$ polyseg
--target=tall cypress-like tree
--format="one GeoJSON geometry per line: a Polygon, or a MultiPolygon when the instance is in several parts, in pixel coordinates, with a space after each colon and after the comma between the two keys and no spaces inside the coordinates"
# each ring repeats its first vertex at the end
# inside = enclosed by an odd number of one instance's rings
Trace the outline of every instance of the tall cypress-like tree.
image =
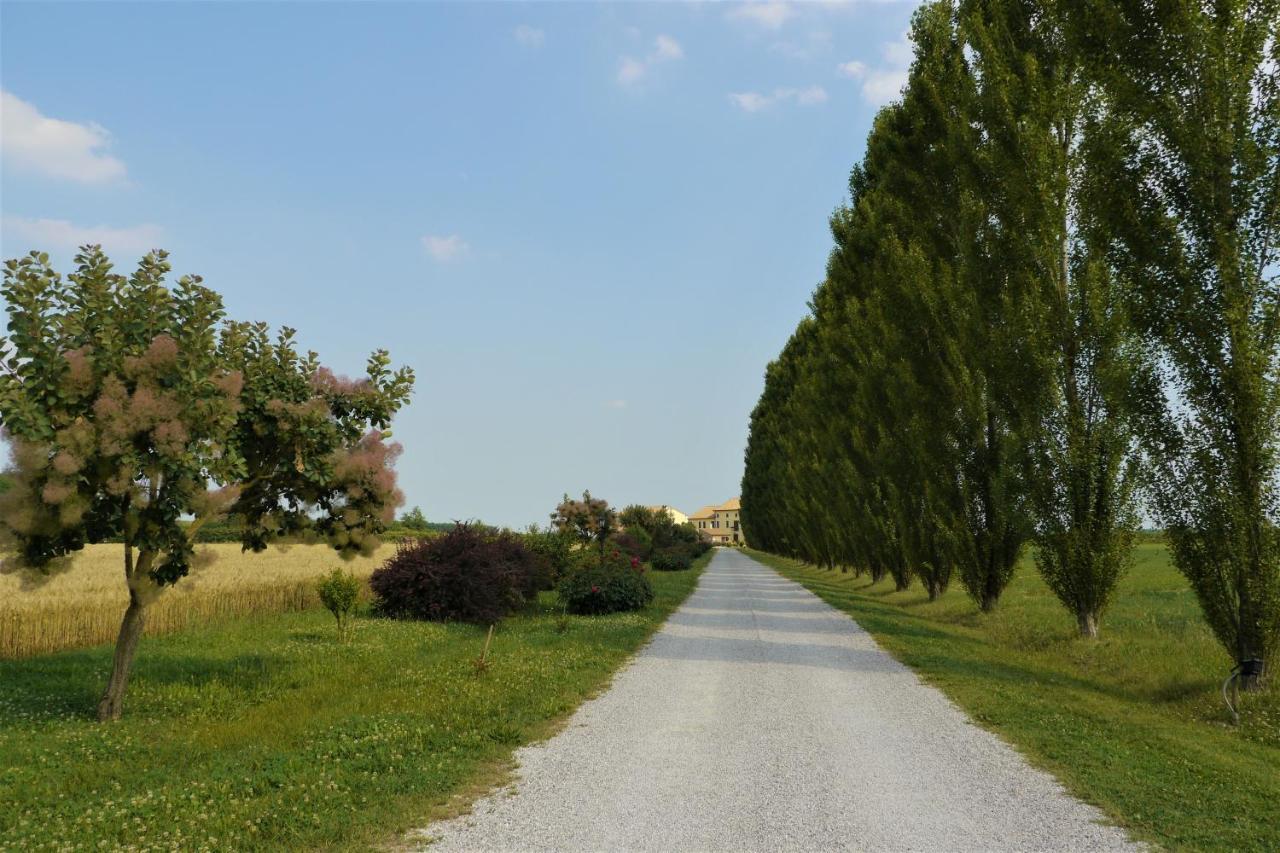
{"type": "Polygon", "coordinates": [[[912,488],[914,501],[930,501],[916,524],[941,526],[925,551],[950,553],[964,588],[984,612],[993,609],[1009,580],[1030,528],[1019,452],[1025,441],[1027,367],[1010,335],[1018,302],[1017,282],[1001,271],[1009,250],[993,227],[985,191],[998,179],[980,155],[985,134],[979,124],[980,81],[973,73],[954,8],[945,2],[923,7],[912,24],[916,53],[902,104],[889,107],[881,119],[895,130],[868,142],[867,169],[877,174],[876,196],[893,228],[880,228],[881,279],[903,340],[898,356],[920,387],[914,407],[917,418],[933,422],[933,429],[914,432],[929,443],[913,446],[910,452],[932,458],[933,478],[912,488]]]}
{"type": "Polygon", "coordinates": [[[1128,123],[1109,138],[1108,159],[1099,161],[1100,204],[1110,202],[1113,263],[1135,282],[1137,315],[1159,348],[1167,373],[1164,415],[1148,432],[1146,446],[1153,460],[1153,504],[1169,535],[1175,563],[1192,583],[1210,626],[1244,673],[1245,687],[1256,687],[1275,660],[1280,642],[1280,175],[1280,0],[1226,0],[1214,3],[1146,3],[1135,0],[1082,0],[1072,5],[1082,37],[1082,54],[1092,56],[1116,111],[1128,123]]]}
{"type": "Polygon", "coordinates": [[[1047,584],[1076,618],[1081,635],[1096,638],[1100,619],[1130,558],[1136,523],[1136,450],[1132,416],[1135,386],[1148,377],[1148,361],[1131,321],[1124,284],[1105,261],[1108,234],[1088,191],[1090,150],[1109,132],[1109,105],[1075,50],[1062,11],[1056,4],[1021,0],[965,0],[960,7],[961,24],[978,83],[974,114],[984,131],[976,153],[988,178],[977,188],[989,217],[988,240],[998,247],[999,274],[1006,280],[1013,300],[1007,313],[1012,372],[1026,384],[1015,390],[1026,459],[1028,507],[1034,519],[1036,562],[1047,584]]]}

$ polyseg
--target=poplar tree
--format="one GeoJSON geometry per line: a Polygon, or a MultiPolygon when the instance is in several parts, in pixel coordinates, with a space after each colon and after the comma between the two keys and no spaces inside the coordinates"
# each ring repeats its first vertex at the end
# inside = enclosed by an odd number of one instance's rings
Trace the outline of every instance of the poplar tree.
{"type": "Polygon", "coordinates": [[[1280,639],[1280,227],[1280,0],[1232,0],[1212,4],[1082,0],[1071,5],[1082,44],[1124,125],[1112,134],[1097,167],[1098,204],[1106,207],[1115,236],[1110,259],[1135,285],[1134,309],[1145,331],[1159,347],[1166,393],[1145,433],[1145,446],[1151,457],[1153,506],[1168,534],[1175,564],[1192,584],[1210,626],[1241,670],[1245,687],[1255,689],[1275,662],[1280,639]]]}
{"type": "Polygon", "coordinates": [[[1033,517],[1036,563],[1048,586],[1072,613],[1083,636],[1097,637],[1099,621],[1130,558],[1136,524],[1136,452],[1133,420],[1135,389],[1149,379],[1149,361],[1131,323],[1126,287],[1104,258],[1109,234],[1090,194],[1090,152],[1110,131],[1109,105],[1069,36],[1064,15],[1055,3],[1029,3],[1018,0],[968,0],[960,5],[960,21],[977,82],[974,115],[984,132],[975,152],[987,179],[974,186],[989,220],[987,235],[1010,295],[1006,315],[1010,373],[1020,382],[1012,409],[1024,442],[1028,507],[1033,517]]]}
{"type": "Polygon", "coordinates": [[[924,481],[901,486],[922,511],[911,523],[933,527],[918,539],[916,562],[952,561],[967,592],[984,612],[993,609],[1008,582],[1030,529],[1019,451],[1025,440],[1025,371],[1010,335],[1010,312],[1017,306],[1011,280],[1000,272],[1006,248],[991,227],[983,191],[996,177],[979,155],[983,136],[978,124],[979,83],[971,69],[954,10],[950,3],[934,3],[918,11],[912,27],[915,55],[903,101],[884,110],[869,141],[864,173],[875,176],[874,191],[866,195],[865,206],[878,208],[870,236],[879,259],[875,276],[884,293],[887,320],[899,329],[899,343],[892,358],[906,365],[919,390],[908,400],[909,383],[898,381],[900,398],[915,417],[915,429],[894,431],[904,442],[917,435],[923,443],[904,445],[901,451],[933,474],[924,481]]]}

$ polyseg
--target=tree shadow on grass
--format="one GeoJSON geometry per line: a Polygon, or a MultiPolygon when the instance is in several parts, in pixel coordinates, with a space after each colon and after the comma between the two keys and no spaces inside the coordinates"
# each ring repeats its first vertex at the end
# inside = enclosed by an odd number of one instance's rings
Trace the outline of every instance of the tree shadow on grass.
{"type": "Polygon", "coordinates": [[[658,636],[645,650],[645,657],[682,661],[714,661],[748,665],[771,664],[793,667],[811,667],[855,673],[889,673],[901,671],[902,666],[879,650],[852,648],[846,645],[815,642],[791,642],[773,639],[729,637],[710,634],[676,634],[666,633],[658,636]]]}
{"type": "Polygon", "coordinates": [[[850,619],[833,617],[829,610],[784,612],[773,610],[758,612],[749,618],[743,611],[731,608],[691,608],[687,607],[669,617],[666,624],[685,627],[750,631],[757,630],[770,633],[789,633],[823,635],[827,634],[849,636],[857,632],[857,625],[850,619]]]}
{"type": "MultiPolygon", "coordinates": [[[[33,658],[0,662],[0,678],[5,694],[0,704],[0,731],[45,720],[76,718],[88,720],[96,719],[96,708],[110,671],[112,656],[111,647],[100,647],[33,658]]],[[[182,654],[161,650],[150,653],[145,644],[140,649],[131,674],[130,684],[133,689],[181,686],[198,690],[214,683],[234,685],[237,690],[254,691],[262,686],[280,671],[283,658],[255,653],[225,657],[212,655],[182,654]]]]}

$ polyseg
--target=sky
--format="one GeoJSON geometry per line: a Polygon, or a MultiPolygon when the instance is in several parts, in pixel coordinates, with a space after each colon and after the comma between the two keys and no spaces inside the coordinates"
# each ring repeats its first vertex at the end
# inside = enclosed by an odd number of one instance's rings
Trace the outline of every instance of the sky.
{"type": "Polygon", "coordinates": [[[401,489],[433,520],[472,519],[512,526],[545,521],[562,494],[587,490],[616,504],[670,504],[687,512],[738,495],[750,413],[763,387],[763,372],[805,312],[831,247],[827,218],[842,201],[876,111],[905,83],[911,3],[105,3],[0,3],[0,255],[46,250],[65,273],[79,243],[100,242],[123,272],[151,248],[169,249],[175,276],[195,272],[223,296],[230,317],[298,328],[300,341],[337,372],[360,375],[369,351],[383,347],[418,374],[414,397],[393,424],[401,489]]]}

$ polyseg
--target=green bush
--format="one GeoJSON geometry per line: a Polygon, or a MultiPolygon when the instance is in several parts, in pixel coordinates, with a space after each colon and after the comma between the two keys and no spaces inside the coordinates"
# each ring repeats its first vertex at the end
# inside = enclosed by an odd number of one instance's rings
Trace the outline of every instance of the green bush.
{"type": "Polygon", "coordinates": [[[552,590],[566,576],[571,572],[579,558],[575,548],[577,540],[572,536],[552,528],[541,529],[536,525],[532,525],[522,536],[526,548],[534,554],[538,564],[535,584],[539,590],[552,590]]]}
{"type": "Polygon", "coordinates": [[[593,615],[644,609],[653,599],[654,593],[651,585],[644,575],[644,568],[637,558],[624,555],[614,550],[602,562],[586,565],[575,570],[562,580],[558,589],[560,598],[569,612],[582,615],[593,615]]]}
{"type": "Polygon", "coordinates": [[[659,571],[682,571],[691,568],[694,558],[691,554],[689,549],[678,546],[674,546],[655,553],[651,562],[653,569],[659,571]]]}
{"type": "Polygon", "coordinates": [[[633,526],[616,533],[610,537],[608,544],[630,557],[635,557],[642,562],[647,561],[652,553],[652,537],[643,527],[633,526]]]}
{"type": "Polygon", "coordinates": [[[338,638],[340,642],[345,642],[350,636],[350,616],[354,611],[360,595],[361,583],[355,576],[335,568],[330,574],[320,580],[317,586],[317,591],[322,603],[334,616],[337,622],[338,638]]]}

